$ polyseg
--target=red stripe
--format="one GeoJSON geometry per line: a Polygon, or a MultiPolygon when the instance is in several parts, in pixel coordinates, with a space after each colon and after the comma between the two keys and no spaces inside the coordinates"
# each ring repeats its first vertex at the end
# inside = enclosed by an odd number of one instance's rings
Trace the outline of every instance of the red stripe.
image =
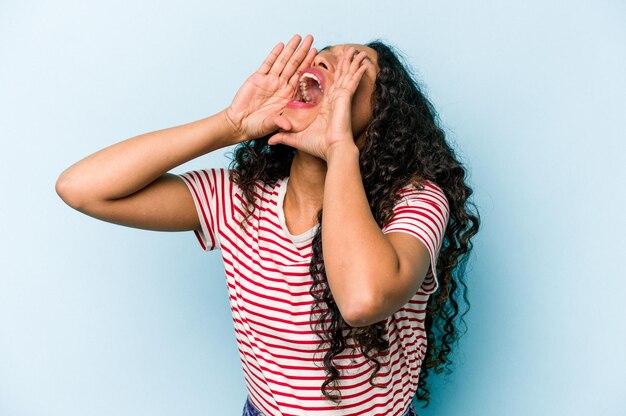
{"type": "MultiPolygon", "coordinates": [[[[372,369],[358,349],[352,354],[353,337],[346,339],[348,348],[334,358],[337,369],[343,370],[342,402],[338,407],[321,396],[321,383],[327,377],[321,365],[327,346],[318,349],[320,341],[311,329],[310,310],[313,300],[309,292],[313,281],[310,275],[311,241],[296,244],[285,234],[278,215],[279,181],[273,186],[257,181],[254,188],[255,210],[250,219],[252,225],[241,229],[235,220],[244,217],[242,208],[243,198],[241,190],[230,181],[229,172],[223,168],[187,172],[185,179],[197,197],[200,218],[211,233],[212,244],[221,248],[234,327],[245,379],[252,402],[268,415],[299,415],[303,412],[352,415],[401,415],[410,402],[418,383],[421,364],[427,349],[427,335],[424,327],[429,288],[435,287],[434,272],[430,270],[422,286],[407,303],[388,319],[389,351],[378,357],[382,365],[375,382],[389,382],[389,389],[381,389],[371,386],[368,379],[372,369]],[[306,386],[306,382],[319,382],[319,386],[306,386]],[[345,374],[345,369],[352,369],[356,374],[345,374]]],[[[432,264],[446,225],[449,207],[443,190],[427,180],[424,190],[417,191],[409,187],[401,189],[402,200],[394,207],[394,214],[385,231],[399,230],[413,234],[428,247],[432,264]]]]}
{"type": "MultiPolygon", "coordinates": [[[[212,170],[210,173],[204,170],[202,172],[204,179],[207,183],[210,189],[210,199],[206,200],[208,205],[210,201],[214,201],[215,210],[212,209],[211,211],[213,215],[209,217],[211,224],[211,229],[214,230],[214,233],[219,234],[219,221],[217,220],[220,207],[220,205],[216,199],[216,189],[217,185],[216,172],[212,170]]],[[[220,170],[220,175],[223,175],[223,170],[220,170]]],[[[205,193],[205,195],[209,198],[209,195],[205,193]]],[[[200,182],[203,184],[205,182],[200,182]]]]}
{"type": "MultiPolygon", "coordinates": [[[[235,327],[235,331],[239,336],[241,345],[250,346],[250,343],[256,348],[266,353],[278,358],[300,361],[306,360],[321,361],[322,354],[328,351],[329,347],[322,348],[317,346],[312,350],[292,349],[297,351],[302,352],[311,357],[303,358],[303,355],[298,356],[278,354],[262,347],[253,341],[254,335],[250,339],[249,345],[245,340],[249,335],[253,335],[245,328],[242,329],[235,327]]],[[[399,345],[408,348],[416,347],[425,351],[427,347],[426,336],[418,336],[418,339],[408,340],[412,338],[410,333],[399,331],[391,337],[389,350],[384,354],[375,354],[376,358],[386,355],[390,355],[397,357],[399,353],[399,345]]],[[[356,358],[361,356],[359,353],[355,356],[347,352],[343,352],[334,358],[337,360],[351,358],[356,358]]],[[[263,342],[263,346],[274,347],[281,350],[284,346],[263,342]]],[[[352,351],[353,343],[348,341],[346,351],[352,351]]]]}
{"type": "MultiPolygon", "coordinates": [[[[239,353],[245,357],[255,358],[252,362],[246,362],[250,365],[255,367],[255,371],[261,373],[266,372],[289,379],[291,387],[309,388],[305,386],[298,386],[298,381],[319,381],[321,387],[321,382],[326,379],[326,375],[320,363],[308,367],[304,366],[286,365],[279,366],[275,361],[271,360],[265,356],[258,356],[254,355],[256,352],[248,342],[241,341],[238,346],[247,348],[247,350],[239,348],[239,353]],[[263,365],[260,360],[272,366],[284,369],[294,370],[292,375],[278,371],[263,365]]],[[[389,354],[390,359],[385,359],[381,357],[381,367],[378,374],[381,378],[389,375],[389,369],[395,367],[402,369],[417,363],[422,358],[416,357],[407,360],[401,360],[405,357],[400,352],[398,347],[389,354]],[[403,361],[404,365],[399,364],[403,361]]],[[[366,375],[369,375],[372,371],[368,360],[363,360],[355,365],[346,365],[336,364],[337,368],[343,370],[348,369],[360,371],[353,374],[342,374],[341,380],[355,380],[366,375]]],[[[268,351],[253,345],[256,349],[269,354],[268,351]]],[[[348,389],[353,387],[351,385],[343,383],[344,385],[343,389],[348,389]]],[[[391,375],[397,373],[396,369],[391,375]]],[[[360,385],[366,383],[356,382],[360,385]]],[[[417,348],[422,351],[422,346],[417,348]]],[[[273,379],[272,384],[277,383],[273,379]]]]}
{"type": "MultiPolygon", "coordinates": [[[[181,175],[184,181],[188,184],[192,191],[192,194],[197,203],[200,210],[201,217],[200,221],[204,221],[204,225],[208,224],[207,216],[202,205],[200,197],[196,188],[193,181],[190,180],[187,176],[181,175]]],[[[206,246],[202,240],[198,231],[194,230],[199,241],[204,251],[206,251],[206,246]]],[[[210,231],[210,227],[206,227],[209,229],[208,237],[212,240],[211,248],[212,250],[214,245],[213,242],[214,241],[210,231]]],[[[190,176],[195,179],[192,173],[190,176]]]]}

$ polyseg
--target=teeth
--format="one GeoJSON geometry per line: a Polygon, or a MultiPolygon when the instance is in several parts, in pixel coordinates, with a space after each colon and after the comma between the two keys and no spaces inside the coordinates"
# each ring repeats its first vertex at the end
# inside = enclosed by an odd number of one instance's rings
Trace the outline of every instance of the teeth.
{"type": "Polygon", "coordinates": [[[302,79],[300,82],[300,86],[302,93],[302,97],[305,103],[306,102],[310,102],[311,100],[311,99],[308,94],[306,81],[302,79]]]}
{"type": "Polygon", "coordinates": [[[321,91],[323,92],[322,85],[320,81],[314,74],[309,73],[305,73],[301,76],[300,81],[301,85],[303,82],[303,80],[306,84],[305,78],[310,78],[317,82],[321,91]]]}
{"type": "Polygon", "coordinates": [[[319,84],[321,84],[320,81],[314,74],[310,73],[304,73],[301,78],[301,80],[305,78],[310,78],[314,80],[319,84]]]}

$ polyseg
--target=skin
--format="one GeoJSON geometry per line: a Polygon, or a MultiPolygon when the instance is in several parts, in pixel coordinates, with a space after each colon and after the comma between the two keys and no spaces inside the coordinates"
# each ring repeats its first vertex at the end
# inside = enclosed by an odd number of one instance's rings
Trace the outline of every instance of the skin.
{"type": "MultiPolygon", "coordinates": [[[[359,80],[350,105],[350,123],[352,135],[358,148],[362,147],[365,137],[365,130],[371,119],[372,115],[371,98],[374,92],[376,76],[378,72],[377,53],[374,49],[358,44],[340,44],[320,52],[315,57],[311,66],[323,72],[326,83],[326,91],[322,102],[313,108],[305,109],[284,108],[281,114],[289,120],[292,126],[288,131],[292,133],[304,133],[299,136],[292,136],[294,140],[310,140],[306,130],[317,118],[334,85],[335,79],[339,71],[339,65],[342,58],[349,54],[361,53],[365,69],[359,80]]],[[[284,210],[288,228],[292,234],[300,234],[315,226],[317,222],[317,212],[322,207],[327,166],[326,156],[311,154],[294,146],[297,150],[291,165],[290,176],[284,201],[284,210]]],[[[270,143],[274,142],[274,137],[270,143]]]]}
{"type": "Polygon", "coordinates": [[[364,189],[359,164],[359,156],[363,143],[365,129],[372,117],[371,100],[378,68],[376,52],[361,45],[338,45],[317,55],[313,62],[314,66],[332,79],[332,85],[326,85],[324,96],[320,104],[310,109],[286,109],[280,114],[288,120],[291,127],[272,136],[268,144],[284,143],[298,150],[292,163],[284,206],[286,223],[292,234],[299,234],[315,225],[317,212],[323,205],[322,240],[327,280],[341,314],[346,322],[355,327],[367,326],[385,319],[402,307],[417,291],[425,277],[430,261],[426,246],[416,238],[401,232],[383,233],[373,217],[364,189]]]}
{"type": "Polygon", "coordinates": [[[359,153],[363,143],[365,129],[371,118],[370,102],[378,69],[375,51],[360,45],[339,45],[319,53],[312,47],[313,37],[296,35],[286,44],[277,44],[256,72],[246,80],[229,106],[219,113],[190,123],[142,134],[104,148],[77,162],[61,173],[55,185],[56,192],[68,205],[85,214],[108,222],[136,228],[163,231],[201,230],[200,223],[191,194],[182,179],[168,171],[191,160],[224,147],[277,132],[270,139],[269,144],[283,143],[297,149],[291,168],[284,208],[287,225],[292,234],[299,234],[315,225],[317,212],[323,204],[324,216],[322,227],[324,258],[329,285],[344,319],[352,326],[366,326],[386,318],[403,306],[419,288],[429,266],[428,250],[418,239],[401,232],[382,233],[372,215],[364,190],[359,167],[359,153]],[[328,81],[322,102],[312,109],[290,111],[285,106],[293,96],[299,80],[298,72],[311,66],[324,71],[328,81]]]}

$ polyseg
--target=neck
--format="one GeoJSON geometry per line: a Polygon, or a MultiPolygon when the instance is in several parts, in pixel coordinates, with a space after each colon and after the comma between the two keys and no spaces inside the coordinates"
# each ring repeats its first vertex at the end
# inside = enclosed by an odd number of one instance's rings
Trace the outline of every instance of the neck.
{"type": "Polygon", "coordinates": [[[324,192],[324,187],[327,169],[327,165],[324,160],[297,150],[290,167],[290,175],[285,197],[289,205],[293,206],[295,210],[301,213],[316,213],[322,207],[324,192]]]}
{"type": "MultiPolygon", "coordinates": [[[[294,211],[305,216],[316,215],[323,204],[324,188],[327,169],[327,162],[324,160],[297,149],[291,164],[289,179],[284,202],[285,207],[294,207],[294,211]]],[[[361,131],[355,143],[360,150],[364,144],[365,138],[365,131],[361,131]]]]}

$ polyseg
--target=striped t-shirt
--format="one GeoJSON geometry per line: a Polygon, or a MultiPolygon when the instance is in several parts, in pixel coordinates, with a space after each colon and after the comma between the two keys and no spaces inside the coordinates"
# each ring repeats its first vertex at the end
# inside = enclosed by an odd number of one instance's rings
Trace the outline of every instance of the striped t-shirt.
{"type": "Polygon", "coordinates": [[[322,359],[327,347],[315,352],[320,341],[309,326],[310,310],[313,299],[309,292],[312,282],[309,267],[312,253],[311,242],[319,224],[298,236],[288,232],[282,206],[289,177],[282,178],[273,186],[260,182],[255,183],[256,207],[244,231],[238,225],[245,215],[242,189],[229,180],[229,169],[215,168],[190,171],[180,175],[190,190],[200,219],[201,230],[194,232],[203,250],[221,249],[237,343],[244,376],[250,399],[264,413],[271,416],[336,415],[401,415],[407,408],[416,392],[421,364],[427,347],[427,338],[424,328],[425,307],[429,297],[438,287],[435,267],[449,215],[448,201],[440,188],[430,181],[426,181],[426,188],[420,191],[408,186],[399,191],[403,197],[396,203],[392,220],[381,230],[385,233],[402,232],[415,236],[426,246],[430,254],[431,266],[421,287],[406,304],[386,320],[386,337],[390,345],[389,353],[376,356],[382,365],[374,381],[378,384],[388,384],[386,388],[373,387],[368,381],[374,365],[357,350],[352,354],[353,337],[347,339],[349,347],[334,358],[334,364],[342,374],[338,382],[342,399],[338,406],[323,396],[320,387],[326,378],[322,359]]]}

